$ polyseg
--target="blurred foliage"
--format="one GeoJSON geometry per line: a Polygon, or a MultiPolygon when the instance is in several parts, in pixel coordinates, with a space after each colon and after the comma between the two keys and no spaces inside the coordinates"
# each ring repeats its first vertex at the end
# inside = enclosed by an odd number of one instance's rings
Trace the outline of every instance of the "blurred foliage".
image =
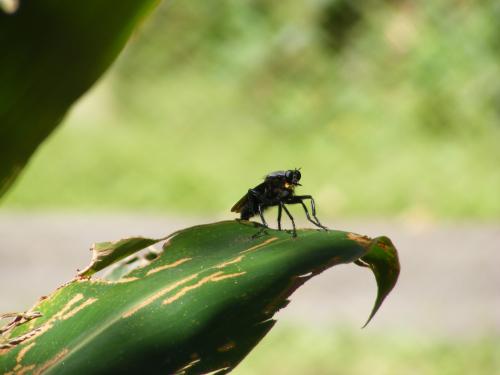
{"type": "Polygon", "coordinates": [[[274,329],[233,373],[237,375],[249,375],[267,373],[286,374],[290,375],[312,373],[319,375],[339,374],[348,375],[398,375],[402,374],[435,375],[486,375],[497,374],[500,369],[500,357],[498,353],[500,342],[498,336],[488,335],[473,337],[424,337],[410,333],[390,333],[373,332],[369,329],[360,333],[354,329],[340,329],[336,326],[322,327],[281,326],[279,323],[274,329]]]}
{"type": "Polygon", "coordinates": [[[0,43],[4,51],[0,56],[0,157],[0,197],[10,187],[36,149],[61,121],[71,105],[95,82],[114,60],[125,44],[134,28],[152,8],[157,3],[151,0],[140,2],[126,0],[119,3],[95,1],[87,1],[84,6],[53,0],[20,3],[15,0],[2,0],[0,4],[0,43]]]}
{"type": "Polygon", "coordinates": [[[138,34],[113,70],[40,152],[23,179],[5,202],[7,206],[16,207],[166,210],[193,213],[226,213],[237,198],[269,171],[302,166],[304,178],[302,192],[315,195],[321,216],[371,215],[375,216],[399,214],[419,218],[499,218],[500,152],[500,66],[500,6],[492,0],[479,3],[467,1],[417,2],[318,0],[269,2],[262,0],[220,0],[215,7],[212,2],[166,2],[138,34]]]}

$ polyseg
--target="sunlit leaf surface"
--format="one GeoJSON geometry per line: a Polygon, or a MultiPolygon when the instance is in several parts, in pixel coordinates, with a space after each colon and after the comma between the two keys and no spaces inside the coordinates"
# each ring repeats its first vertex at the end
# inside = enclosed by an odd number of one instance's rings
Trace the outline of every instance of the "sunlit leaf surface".
{"type": "Polygon", "coordinates": [[[238,364],[275,324],[274,314],[288,303],[288,297],[307,280],[334,265],[358,261],[374,271],[380,289],[372,316],[395,284],[399,270],[396,250],[386,236],[373,239],[347,232],[335,231],[300,230],[296,239],[288,233],[269,229],[263,232],[252,222],[224,221],[190,228],[178,232],[159,248],[161,239],[132,238],[95,246],[93,261],[80,275],[38,303],[24,315],[30,317],[37,311],[43,315],[13,325],[5,333],[0,348],[0,372],[21,371],[25,373],[70,374],[121,373],[203,373],[211,371],[228,372],[238,364]],[[102,269],[101,265],[113,262],[106,278],[90,278],[86,276],[102,269]],[[125,252],[129,257],[117,262],[125,252]]]}

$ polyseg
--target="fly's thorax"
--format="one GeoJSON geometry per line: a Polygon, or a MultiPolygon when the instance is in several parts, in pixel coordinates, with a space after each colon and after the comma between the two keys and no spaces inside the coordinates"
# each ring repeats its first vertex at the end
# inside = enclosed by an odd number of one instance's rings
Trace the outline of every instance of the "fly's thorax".
{"type": "Polygon", "coordinates": [[[281,189],[277,189],[276,194],[280,199],[292,196],[294,193],[294,192],[293,188],[279,188],[281,189]]]}

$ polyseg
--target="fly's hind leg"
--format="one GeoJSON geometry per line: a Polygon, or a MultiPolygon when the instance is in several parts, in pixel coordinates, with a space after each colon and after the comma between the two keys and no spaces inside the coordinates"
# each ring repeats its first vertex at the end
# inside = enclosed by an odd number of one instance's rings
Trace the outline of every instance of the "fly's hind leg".
{"type": "Polygon", "coordinates": [[[264,218],[261,205],[259,203],[258,208],[259,216],[260,216],[262,223],[262,225],[257,233],[253,234],[251,238],[254,239],[268,234],[266,230],[268,227],[267,223],[264,218]]]}
{"type": "Polygon", "coordinates": [[[282,204],[278,205],[278,218],[277,216],[278,230],[282,231],[281,230],[281,223],[282,211],[282,207],[281,205],[282,204]]]}
{"type": "Polygon", "coordinates": [[[262,206],[259,202],[258,207],[258,212],[262,222],[262,226],[258,232],[252,236],[253,239],[259,237],[263,235],[267,235],[268,234],[266,230],[268,228],[267,221],[266,223],[263,213],[262,206]]]}
{"type": "Polygon", "coordinates": [[[262,206],[259,202],[258,207],[258,212],[261,219],[262,223],[265,227],[268,227],[267,222],[266,223],[263,213],[262,206]]]}
{"type": "Polygon", "coordinates": [[[266,230],[267,228],[268,230],[268,225],[264,217],[262,203],[260,202],[258,197],[254,195],[252,190],[250,190],[249,193],[252,198],[253,204],[253,211],[255,215],[255,208],[257,209],[257,213],[259,214],[262,224],[262,225],[259,230],[250,238],[254,239],[268,234],[266,230]]]}
{"type": "Polygon", "coordinates": [[[249,189],[247,195],[248,193],[247,211],[248,209],[248,218],[249,218],[257,214],[259,214],[263,227],[268,227],[268,226],[263,214],[263,206],[264,202],[261,195],[253,189],[249,189]]]}

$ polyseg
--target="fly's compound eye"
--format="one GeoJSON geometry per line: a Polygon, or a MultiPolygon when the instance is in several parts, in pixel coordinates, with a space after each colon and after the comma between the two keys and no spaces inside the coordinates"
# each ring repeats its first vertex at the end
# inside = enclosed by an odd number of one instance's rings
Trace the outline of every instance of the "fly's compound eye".
{"type": "Polygon", "coordinates": [[[296,170],[294,172],[294,178],[297,182],[298,181],[301,179],[301,175],[300,171],[296,170]]]}
{"type": "Polygon", "coordinates": [[[287,181],[292,181],[294,176],[294,175],[293,171],[289,170],[287,172],[286,170],[285,177],[287,181]]]}

